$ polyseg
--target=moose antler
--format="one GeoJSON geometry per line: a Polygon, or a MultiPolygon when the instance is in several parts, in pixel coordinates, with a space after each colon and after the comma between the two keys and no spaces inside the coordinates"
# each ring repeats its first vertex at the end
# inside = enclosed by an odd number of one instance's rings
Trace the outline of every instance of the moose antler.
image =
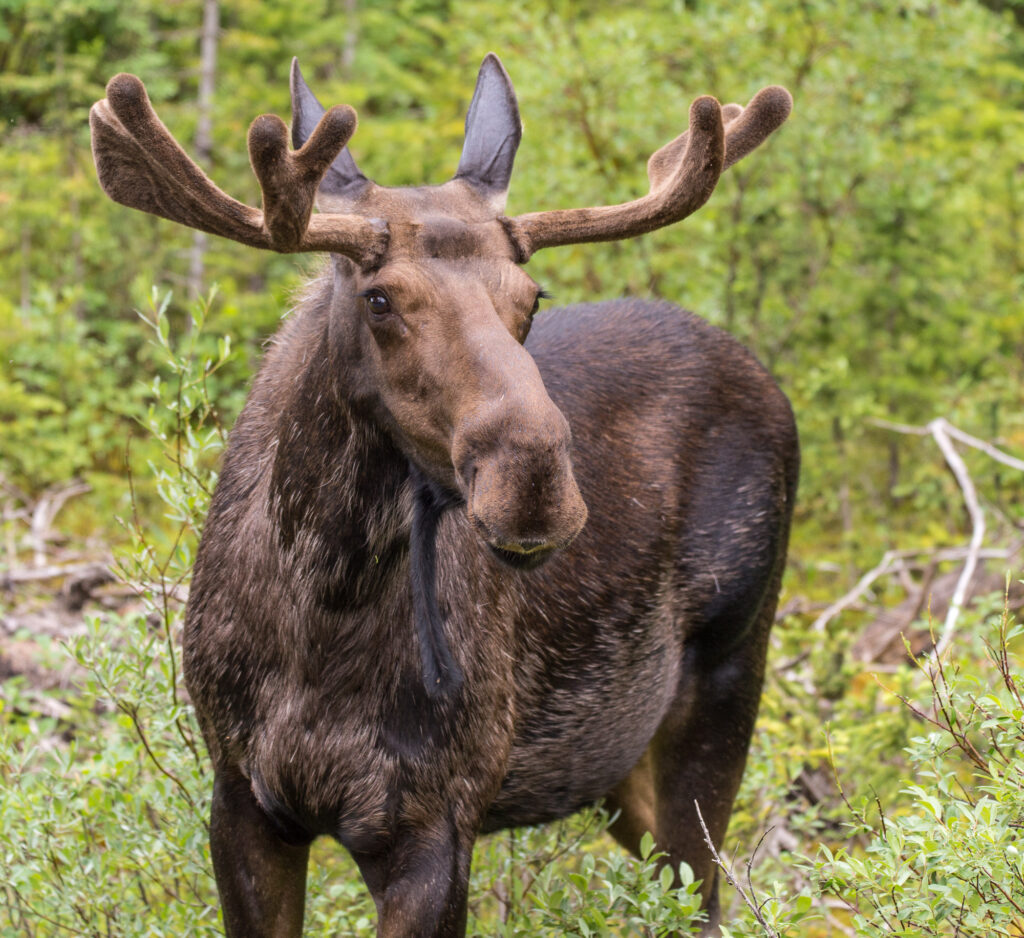
{"type": "Polygon", "coordinates": [[[504,220],[522,263],[541,248],[575,243],[614,240],[636,236],[679,221],[700,208],[711,195],[722,172],[753,150],[786,120],[792,108],[792,98],[787,90],[779,86],[770,86],[759,91],[746,108],[733,103],[723,107],[712,97],[704,96],[695,100],[690,108],[689,129],[654,153],[646,165],[651,190],[643,198],[617,205],[530,213],[504,220]]]}
{"type": "Polygon", "coordinates": [[[252,246],[287,253],[325,250],[345,255],[367,267],[382,257],[389,237],[383,220],[334,213],[311,215],[317,188],[331,163],[353,134],[357,118],[352,107],[338,105],[325,112],[304,146],[295,152],[288,150],[288,132],[283,120],[271,114],[258,117],[249,128],[248,143],[251,163],[263,193],[263,212],[237,201],[220,190],[184,152],[153,110],[142,81],[131,74],[118,74],[107,83],[107,97],[93,105],[90,114],[94,158],[101,187],[116,202],[252,246]]]}

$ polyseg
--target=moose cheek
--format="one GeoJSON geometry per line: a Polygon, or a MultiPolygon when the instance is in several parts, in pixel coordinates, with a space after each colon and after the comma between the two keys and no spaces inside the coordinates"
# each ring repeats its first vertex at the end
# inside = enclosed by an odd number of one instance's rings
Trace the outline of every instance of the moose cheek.
{"type": "Polygon", "coordinates": [[[371,334],[377,345],[383,349],[392,349],[403,343],[410,335],[410,330],[399,314],[390,313],[379,317],[367,312],[366,317],[371,334]]]}
{"type": "Polygon", "coordinates": [[[410,460],[447,489],[454,489],[456,485],[451,455],[451,425],[439,403],[439,391],[426,381],[410,381],[406,379],[393,383],[386,381],[382,402],[392,425],[396,430],[399,444],[410,460]]]}

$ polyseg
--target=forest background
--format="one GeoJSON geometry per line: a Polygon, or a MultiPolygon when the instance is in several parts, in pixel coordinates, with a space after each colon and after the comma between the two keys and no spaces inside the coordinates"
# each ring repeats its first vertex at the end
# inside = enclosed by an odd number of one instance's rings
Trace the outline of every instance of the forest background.
{"type": "MultiPolygon", "coordinates": [[[[454,172],[476,71],[485,52],[498,51],[517,88],[525,130],[510,188],[509,213],[626,201],[646,192],[646,156],[684,128],[689,101],[702,92],[744,103],[764,84],[785,84],[797,101],[790,121],[762,149],[726,174],[708,205],[684,223],[623,244],[570,246],[539,254],[528,270],[561,303],[631,294],[663,297],[700,313],[753,348],[794,402],[804,461],[790,561],[760,726],[727,851],[743,865],[767,831],[746,889],[767,902],[756,914],[730,893],[734,933],[760,933],[766,916],[798,933],[1024,934],[1024,870],[1016,860],[1024,767],[1012,757],[1024,740],[1012,615],[1002,614],[1006,570],[1019,571],[1024,438],[1024,4],[994,0],[657,2],[534,0],[505,5],[465,0],[235,0],[0,0],[0,479],[2,506],[0,697],[0,935],[113,934],[208,934],[217,927],[204,843],[205,765],[187,706],[176,693],[180,598],[220,448],[262,351],[315,260],[258,253],[112,204],[96,185],[86,115],[116,71],[142,76],[161,119],[222,188],[246,203],[259,204],[243,141],[251,118],[268,111],[288,117],[288,66],[294,54],[321,100],[355,105],[361,122],[351,147],[364,173],[387,185],[442,182],[454,172]],[[37,634],[18,613],[65,583],[65,574],[111,557],[139,598],[140,610],[103,607],[103,586],[82,585],[94,614],[59,633],[37,634]],[[861,888],[882,876],[874,861],[920,872],[903,884],[918,898],[871,896],[861,888]],[[900,637],[927,653],[930,612],[948,650],[943,671],[912,665],[900,637]],[[63,678],[35,685],[7,654],[16,644],[63,678]],[[964,875],[985,809],[988,827],[977,878],[964,875]],[[958,428],[971,436],[959,467],[942,449],[958,428]],[[917,853],[891,831],[932,827],[917,853]],[[964,562],[989,558],[989,578],[963,579],[964,562]],[[1017,885],[985,894],[984,877],[1017,885]]],[[[692,911],[646,868],[625,868],[592,819],[551,832],[516,835],[482,848],[473,915],[481,930],[511,934],[652,933],[692,911]],[[580,881],[558,883],[567,863],[580,881]]],[[[319,855],[309,919],[316,935],[364,929],[372,914],[343,860],[319,855]]]]}

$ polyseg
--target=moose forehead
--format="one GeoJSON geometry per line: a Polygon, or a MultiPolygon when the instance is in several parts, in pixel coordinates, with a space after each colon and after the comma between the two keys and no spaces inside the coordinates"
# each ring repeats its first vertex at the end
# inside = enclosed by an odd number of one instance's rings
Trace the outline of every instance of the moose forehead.
{"type": "Polygon", "coordinates": [[[499,221],[470,222],[447,215],[431,215],[415,220],[389,223],[389,258],[400,256],[408,258],[455,260],[467,258],[513,259],[513,249],[507,234],[499,221]]]}
{"type": "Polygon", "coordinates": [[[321,193],[317,200],[322,211],[335,212],[354,211],[367,218],[378,218],[386,223],[388,232],[386,262],[398,259],[419,260],[431,259],[452,260],[472,258],[516,261],[515,248],[493,204],[461,180],[452,180],[440,186],[405,187],[389,187],[370,184],[356,200],[348,202],[321,193]]]}

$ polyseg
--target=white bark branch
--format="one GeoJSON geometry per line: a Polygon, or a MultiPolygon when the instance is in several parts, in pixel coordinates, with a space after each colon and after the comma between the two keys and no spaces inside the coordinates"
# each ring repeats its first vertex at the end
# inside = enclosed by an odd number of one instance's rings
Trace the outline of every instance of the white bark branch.
{"type": "MultiPolygon", "coordinates": [[[[873,425],[900,433],[920,436],[929,435],[935,440],[961,491],[972,524],[972,534],[965,553],[965,561],[956,585],[939,638],[933,651],[937,659],[949,648],[954,636],[957,620],[968,597],[968,591],[979,559],[986,553],[982,547],[986,531],[984,513],[966,465],[952,443],[952,438],[979,450],[995,460],[1012,468],[1024,471],[1024,461],[1003,452],[996,447],[957,428],[944,418],[937,418],[922,428],[875,419],[873,425]]],[[[879,566],[865,575],[854,590],[831,607],[815,622],[815,626],[823,629],[827,620],[862,594],[874,580],[889,570],[893,562],[893,552],[887,552],[879,566]]]]}
{"type": "Polygon", "coordinates": [[[940,418],[927,425],[931,434],[940,448],[961,489],[972,523],[972,534],[965,563],[953,594],[940,637],[934,649],[935,658],[941,657],[952,641],[958,617],[967,597],[967,591],[976,568],[985,533],[984,513],[978,501],[977,494],[965,464],[953,446],[950,438],[948,422],[940,418]]]}

